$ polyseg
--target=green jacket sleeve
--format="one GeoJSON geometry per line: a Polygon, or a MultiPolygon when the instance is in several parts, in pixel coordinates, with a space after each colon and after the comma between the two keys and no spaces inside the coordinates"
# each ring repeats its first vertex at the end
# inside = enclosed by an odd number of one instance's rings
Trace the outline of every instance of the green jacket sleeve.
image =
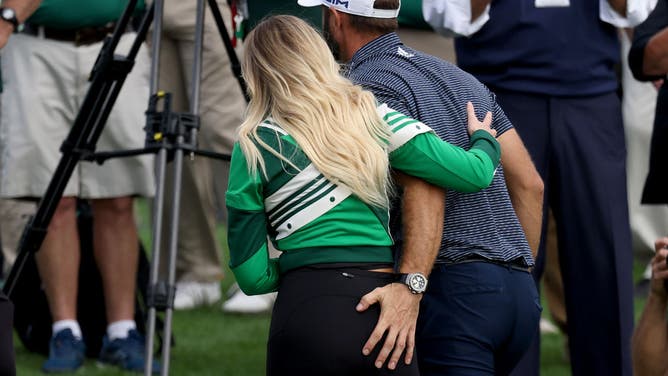
{"type": "Polygon", "coordinates": [[[482,130],[474,132],[471,138],[471,149],[468,151],[439,139],[427,125],[388,108],[384,105],[378,108],[392,132],[389,144],[391,167],[439,186],[463,192],[476,192],[488,187],[491,183],[500,160],[500,145],[492,135],[482,130]]]}
{"type": "Polygon", "coordinates": [[[231,160],[229,184],[226,196],[226,204],[228,211],[228,245],[230,253],[230,267],[236,278],[239,287],[248,295],[263,294],[277,290],[280,276],[278,260],[269,258],[267,239],[267,225],[264,207],[263,188],[259,172],[254,177],[249,174],[245,158],[238,144],[235,144],[231,160]]]}

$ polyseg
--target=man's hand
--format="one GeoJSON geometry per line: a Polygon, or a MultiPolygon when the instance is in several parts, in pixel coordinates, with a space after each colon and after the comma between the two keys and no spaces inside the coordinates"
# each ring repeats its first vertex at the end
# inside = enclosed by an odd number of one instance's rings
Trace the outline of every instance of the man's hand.
{"type": "MultiPolygon", "coordinates": [[[[23,23],[39,7],[41,0],[2,0],[2,6],[13,9],[16,13],[19,24],[23,23]]],[[[0,20],[0,44],[0,49],[2,49],[6,44],[9,38],[14,31],[13,26],[8,22],[0,20]]]]}
{"type": "Polygon", "coordinates": [[[389,369],[394,370],[400,360],[402,352],[406,352],[404,359],[405,364],[411,364],[414,352],[416,323],[422,294],[412,294],[404,284],[393,283],[377,288],[362,297],[356,308],[361,313],[377,302],[380,306],[380,315],[377,324],[362,350],[364,355],[369,355],[387,332],[384,343],[374,364],[378,368],[382,368],[387,358],[391,355],[387,365],[389,369]]]}
{"type": "Polygon", "coordinates": [[[0,49],[2,49],[6,44],[9,38],[13,32],[14,30],[12,25],[8,22],[4,21],[0,21],[0,49]]]}
{"type": "Polygon", "coordinates": [[[651,288],[651,293],[664,300],[668,298],[668,292],[667,292],[664,284],[668,277],[668,264],[665,262],[668,255],[668,237],[664,237],[655,241],[655,248],[656,252],[654,257],[651,262],[652,271],[651,288]]]}
{"type": "Polygon", "coordinates": [[[655,241],[656,254],[651,263],[652,273],[650,292],[639,320],[634,331],[632,343],[632,355],[634,375],[643,376],[666,375],[668,371],[668,359],[665,354],[668,347],[668,327],[666,321],[667,292],[664,284],[668,277],[668,267],[665,262],[668,255],[668,237],[664,237],[655,241]]]}
{"type": "Polygon", "coordinates": [[[468,126],[468,132],[471,136],[475,131],[479,130],[483,130],[489,133],[496,138],[497,131],[491,128],[492,120],[492,113],[488,111],[485,116],[482,122],[478,120],[475,111],[473,104],[469,101],[467,104],[468,126]]]}

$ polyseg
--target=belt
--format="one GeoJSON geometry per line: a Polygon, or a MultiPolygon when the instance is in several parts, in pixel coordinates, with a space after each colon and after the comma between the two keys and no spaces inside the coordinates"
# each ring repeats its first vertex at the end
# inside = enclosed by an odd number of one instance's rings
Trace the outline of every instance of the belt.
{"type": "Polygon", "coordinates": [[[445,264],[457,264],[475,262],[483,262],[497,265],[515,270],[524,272],[531,273],[531,268],[528,266],[526,264],[522,258],[518,258],[508,261],[496,260],[488,259],[482,256],[474,254],[455,262],[445,262],[445,264]]]}
{"type": "Polygon", "coordinates": [[[31,24],[25,24],[22,33],[54,40],[73,43],[78,46],[90,45],[102,41],[108,35],[113,32],[116,23],[109,23],[99,27],[85,27],[77,29],[60,29],[31,24]]]}

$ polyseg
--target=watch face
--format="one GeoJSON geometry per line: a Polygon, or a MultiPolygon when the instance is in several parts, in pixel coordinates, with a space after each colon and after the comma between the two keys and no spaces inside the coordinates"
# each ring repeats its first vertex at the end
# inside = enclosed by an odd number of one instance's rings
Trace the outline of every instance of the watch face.
{"type": "Polygon", "coordinates": [[[2,17],[6,19],[10,19],[14,18],[15,15],[13,10],[8,8],[6,8],[2,10],[2,17]]]}
{"type": "Polygon", "coordinates": [[[427,281],[425,277],[423,275],[419,274],[411,274],[410,279],[409,278],[408,283],[412,290],[416,291],[417,292],[424,292],[426,288],[427,281]]]}

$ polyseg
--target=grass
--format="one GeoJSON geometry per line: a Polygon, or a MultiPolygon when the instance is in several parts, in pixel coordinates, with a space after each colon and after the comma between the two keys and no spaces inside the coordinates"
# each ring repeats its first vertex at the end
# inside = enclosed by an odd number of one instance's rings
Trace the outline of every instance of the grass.
{"type": "MultiPolygon", "coordinates": [[[[170,366],[170,375],[203,375],[260,376],[265,374],[266,341],[270,319],[269,315],[243,316],[224,314],[218,305],[202,308],[189,311],[175,311],[172,325],[175,344],[171,349],[170,366]]],[[[547,334],[542,336],[541,359],[541,375],[548,376],[570,375],[569,363],[564,356],[564,337],[560,334],[547,334]]],[[[42,375],[40,368],[45,357],[26,351],[15,337],[17,374],[21,376],[42,375]]],[[[128,374],[113,368],[100,368],[94,359],[87,359],[83,368],[78,371],[77,375],[123,375],[128,374]]],[[[146,245],[150,244],[150,228],[146,214],[148,210],[144,201],[138,204],[140,214],[140,235],[146,245]]],[[[224,261],[224,268],[226,277],[221,284],[224,292],[233,283],[233,277],[224,261]]],[[[642,307],[645,299],[635,299],[636,318],[642,307]]],[[[218,233],[221,244],[226,244],[224,231],[220,227],[218,233]]],[[[636,265],[635,276],[642,272],[642,266],[636,265]]],[[[547,306],[543,313],[545,318],[549,316],[547,306]]],[[[226,252],[222,259],[227,260],[226,252]]]]}

